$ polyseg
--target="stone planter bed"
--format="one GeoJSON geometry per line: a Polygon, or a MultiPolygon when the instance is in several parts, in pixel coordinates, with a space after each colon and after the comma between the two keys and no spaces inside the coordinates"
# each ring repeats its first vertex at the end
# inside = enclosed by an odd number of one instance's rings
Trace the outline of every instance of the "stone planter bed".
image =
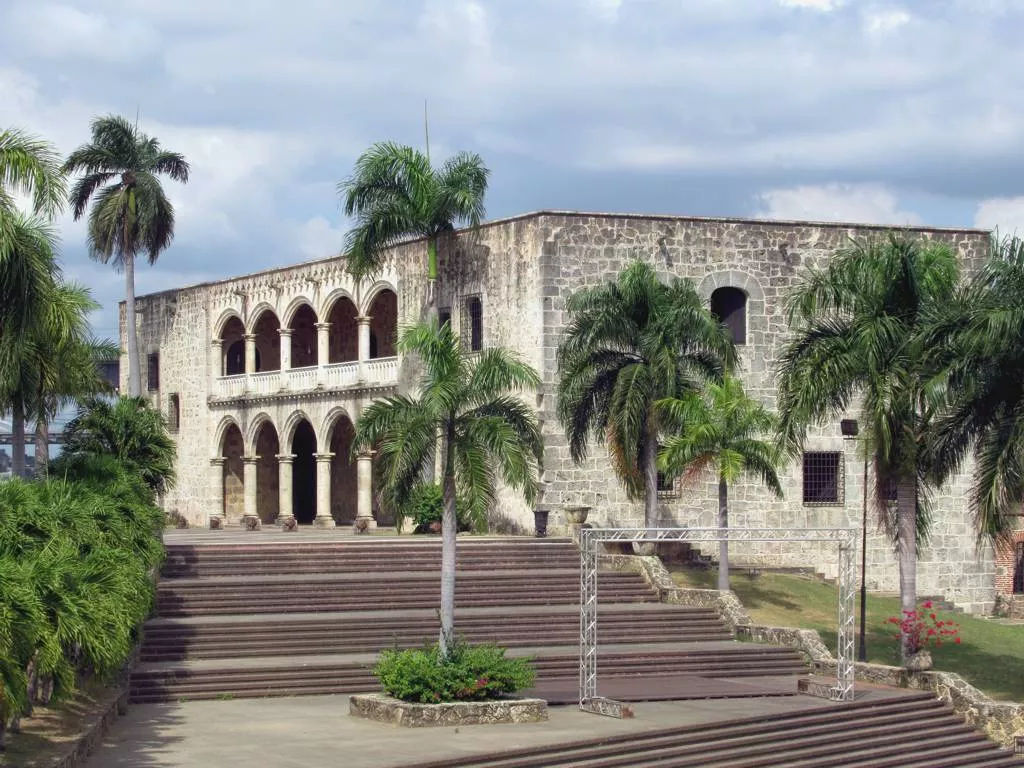
{"type": "Polygon", "coordinates": [[[456,702],[433,704],[409,703],[379,693],[350,696],[350,715],[405,727],[457,726],[477,724],[530,723],[548,720],[547,701],[534,698],[510,698],[487,701],[456,702]]]}

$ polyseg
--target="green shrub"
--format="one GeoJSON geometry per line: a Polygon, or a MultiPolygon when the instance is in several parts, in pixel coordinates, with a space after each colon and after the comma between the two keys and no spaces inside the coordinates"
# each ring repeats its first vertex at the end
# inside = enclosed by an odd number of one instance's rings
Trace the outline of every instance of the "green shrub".
{"type": "MultiPolygon", "coordinates": [[[[414,488],[402,510],[403,517],[412,521],[415,533],[438,533],[443,511],[443,491],[441,485],[434,483],[422,483],[414,488]]],[[[465,504],[458,498],[456,505],[457,530],[461,532],[473,530],[474,526],[471,521],[465,504]]]]}
{"type": "Polygon", "coordinates": [[[491,699],[533,687],[535,674],[528,658],[507,658],[505,649],[492,644],[470,646],[461,641],[455,644],[448,659],[442,661],[437,645],[421,649],[398,650],[392,649],[383,651],[374,671],[385,693],[401,700],[419,703],[431,703],[491,699]]]}

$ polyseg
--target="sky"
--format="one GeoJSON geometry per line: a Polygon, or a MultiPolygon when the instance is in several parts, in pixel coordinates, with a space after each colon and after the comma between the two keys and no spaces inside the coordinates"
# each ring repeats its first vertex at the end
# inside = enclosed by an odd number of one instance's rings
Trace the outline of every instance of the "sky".
{"type": "MultiPolygon", "coordinates": [[[[457,150],[478,151],[492,171],[486,211],[491,219],[543,208],[985,227],[1024,231],[1024,3],[1017,0],[559,0],[190,0],[2,0],[0,31],[0,128],[18,127],[49,139],[64,153],[88,140],[90,119],[110,112],[138,118],[140,129],[187,157],[193,169],[189,184],[165,183],[177,212],[176,239],[154,267],[140,267],[135,280],[140,294],[336,254],[347,226],[335,191],[363,149],[382,139],[423,146],[423,100],[429,103],[430,151],[436,161],[457,150]]],[[[113,337],[123,277],[86,257],[84,224],[59,219],[65,275],[89,286],[104,308],[93,317],[96,333],[113,337]]]]}

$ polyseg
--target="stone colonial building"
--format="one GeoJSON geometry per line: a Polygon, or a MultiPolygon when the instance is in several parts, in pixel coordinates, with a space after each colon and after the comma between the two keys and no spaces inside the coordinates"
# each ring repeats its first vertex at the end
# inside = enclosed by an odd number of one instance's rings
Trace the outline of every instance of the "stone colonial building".
{"type": "MultiPolygon", "coordinates": [[[[201,525],[219,514],[235,525],[246,514],[269,522],[294,515],[299,523],[330,526],[361,520],[384,523],[375,500],[371,454],[349,458],[354,425],[372,399],[412,388],[417,373],[394,353],[397,327],[421,317],[426,291],[424,242],[414,241],[394,248],[377,280],[357,286],[336,257],[138,298],[140,353],[150,392],[168,418],[178,444],[178,486],[165,499],[166,507],[201,525]]],[[[567,321],[566,299],[574,290],[612,279],[632,260],[646,260],[662,275],[690,278],[741,344],[741,374],[749,393],[774,408],[773,368],[787,333],[783,297],[805,267],[822,264],[850,238],[882,234],[883,227],[683,217],[540,212],[487,223],[475,235],[455,234],[441,246],[438,306],[473,350],[500,345],[517,351],[543,374],[543,389],[534,402],[546,436],[542,504],[557,516],[565,505],[590,505],[594,522],[611,525],[636,524],[643,520],[642,504],[628,501],[600,447],[580,466],[574,465],[555,415],[556,351],[567,321]]],[[[754,483],[731,489],[731,525],[739,527],[861,527],[865,467],[854,440],[843,436],[839,418],[810,437],[806,454],[783,471],[785,500],[776,500],[754,483]]],[[[920,553],[919,593],[943,595],[971,611],[989,611],[996,595],[996,562],[990,546],[977,546],[962,478],[938,494],[933,534],[920,553]]],[[[661,518],[665,525],[712,526],[717,508],[716,482],[663,485],[660,496],[661,518]]],[[[813,568],[830,576],[836,554],[818,545],[732,545],[736,562],[813,568]]],[[[898,579],[892,547],[871,516],[868,529],[868,583],[871,588],[896,590],[898,579]]],[[[912,233],[950,243],[969,270],[988,255],[988,231],[914,228],[912,233]]],[[[502,495],[499,514],[528,529],[533,519],[522,499],[502,495]]]]}

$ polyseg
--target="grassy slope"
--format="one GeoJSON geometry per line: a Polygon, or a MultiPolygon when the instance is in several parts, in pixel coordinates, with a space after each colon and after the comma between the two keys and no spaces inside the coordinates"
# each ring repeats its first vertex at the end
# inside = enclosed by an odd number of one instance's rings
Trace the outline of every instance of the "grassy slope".
{"type": "MultiPolygon", "coordinates": [[[[936,669],[957,673],[995,698],[1024,702],[1024,625],[1013,626],[970,616],[951,616],[961,625],[961,645],[946,644],[932,651],[936,669]]],[[[741,571],[731,575],[731,586],[754,620],[765,625],[800,627],[818,630],[823,640],[834,654],[836,647],[837,589],[833,586],[798,576],[766,573],[752,580],[741,571]]],[[[869,661],[886,664],[897,664],[897,646],[887,619],[899,613],[898,598],[868,593],[867,606],[867,648],[869,661]]],[[[715,589],[718,572],[673,569],[673,576],[681,586],[715,589]]],[[[856,613],[859,631],[859,592],[856,613]]]]}

